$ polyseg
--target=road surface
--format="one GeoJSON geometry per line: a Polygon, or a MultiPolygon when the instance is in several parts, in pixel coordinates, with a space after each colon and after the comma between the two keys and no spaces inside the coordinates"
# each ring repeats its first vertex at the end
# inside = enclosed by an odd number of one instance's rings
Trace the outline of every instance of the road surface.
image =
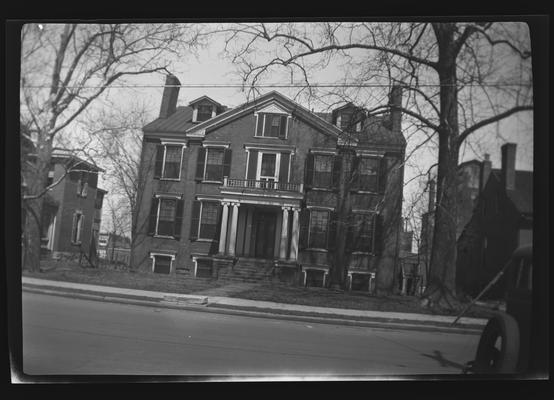
{"type": "Polygon", "coordinates": [[[288,376],[292,378],[353,377],[395,376],[409,374],[459,374],[463,364],[472,358],[478,341],[478,335],[469,335],[381,329],[272,319],[150,307],[94,301],[23,292],[22,312],[23,326],[23,370],[28,375],[86,375],[213,375],[234,377],[245,376],[281,379],[288,376]]]}

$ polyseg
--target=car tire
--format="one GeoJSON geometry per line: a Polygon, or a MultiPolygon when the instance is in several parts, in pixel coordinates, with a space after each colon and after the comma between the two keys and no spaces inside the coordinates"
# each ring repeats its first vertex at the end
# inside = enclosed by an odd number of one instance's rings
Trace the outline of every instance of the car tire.
{"type": "Polygon", "coordinates": [[[508,314],[504,313],[500,313],[489,320],[482,333],[480,339],[475,359],[474,368],[475,373],[489,374],[506,373],[516,373],[517,365],[519,355],[520,341],[519,327],[516,320],[508,314]],[[496,346],[500,338],[500,349],[496,346]]]}

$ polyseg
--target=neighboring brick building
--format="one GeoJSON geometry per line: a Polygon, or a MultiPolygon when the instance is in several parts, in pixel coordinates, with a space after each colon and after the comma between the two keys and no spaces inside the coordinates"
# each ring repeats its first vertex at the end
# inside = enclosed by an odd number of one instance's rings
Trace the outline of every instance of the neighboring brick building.
{"type": "MultiPolygon", "coordinates": [[[[329,114],[315,114],[277,92],[271,92],[231,110],[204,95],[185,106],[176,107],[179,89],[177,77],[169,76],[164,90],[159,118],[145,126],[141,162],[141,178],[146,182],[139,211],[137,240],[141,245],[133,248],[134,267],[160,273],[188,272],[194,276],[249,280],[273,278],[300,284],[323,286],[327,280],[336,241],[334,237],[338,189],[350,172],[354,171],[350,194],[353,211],[348,233],[348,276],[354,287],[370,289],[377,270],[385,271],[392,278],[397,267],[401,208],[405,141],[400,130],[400,111],[393,111],[390,116],[366,118],[363,111],[349,104],[329,114]],[[339,127],[350,132],[347,136],[339,127]]],[[[392,92],[391,103],[398,105],[402,97],[398,88],[392,92]]]]}
{"type": "MultiPolygon", "coordinates": [[[[457,256],[457,285],[459,290],[472,296],[476,296],[493,278],[502,268],[508,260],[514,250],[521,245],[532,244],[533,238],[533,171],[515,171],[515,162],[516,144],[508,143],[502,146],[502,164],[501,169],[492,169],[489,178],[483,188],[481,193],[476,199],[476,203],[469,221],[465,226],[458,240],[457,256]]],[[[504,297],[504,280],[500,279],[483,297],[498,299],[504,297]]]]}
{"type": "Polygon", "coordinates": [[[89,257],[94,257],[98,243],[98,234],[100,229],[103,199],[106,191],[97,187],[98,175],[102,169],[72,155],[56,152],[52,156],[51,168],[48,177],[48,184],[58,181],[69,169],[74,169],[62,179],[60,183],[53,187],[45,196],[42,218],[42,244],[43,254],[48,254],[55,258],[64,257],[76,257],[83,253],[89,257]]]}

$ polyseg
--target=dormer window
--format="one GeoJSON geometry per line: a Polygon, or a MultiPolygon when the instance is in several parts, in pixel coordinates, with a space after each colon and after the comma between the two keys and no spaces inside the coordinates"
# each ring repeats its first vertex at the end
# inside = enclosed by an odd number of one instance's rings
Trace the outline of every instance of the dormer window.
{"type": "Polygon", "coordinates": [[[213,106],[211,105],[198,105],[198,108],[196,122],[202,122],[212,118],[212,114],[213,106]]]}
{"type": "Polygon", "coordinates": [[[203,96],[190,102],[189,105],[193,111],[192,118],[192,122],[196,123],[200,123],[208,120],[215,117],[215,116],[224,111],[225,111],[226,107],[215,101],[207,96],[203,96]]]}

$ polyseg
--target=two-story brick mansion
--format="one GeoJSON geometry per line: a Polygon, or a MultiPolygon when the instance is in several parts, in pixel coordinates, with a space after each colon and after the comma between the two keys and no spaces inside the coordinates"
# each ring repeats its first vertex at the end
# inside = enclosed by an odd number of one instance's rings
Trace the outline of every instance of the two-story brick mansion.
{"type": "Polygon", "coordinates": [[[363,110],[350,103],[329,113],[313,113],[275,90],[230,110],[206,95],[177,108],[180,81],[170,74],[166,81],[159,117],[144,127],[140,177],[145,183],[137,219],[139,229],[132,252],[132,266],[158,273],[189,272],[192,276],[248,280],[272,279],[310,286],[325,286],[335,257],[338,206],[344,198],[345,182],[349,200],[346,242],[346,261],[349,286],[354,289],[372,290],[376,278],[380,284],[392,285],[398,257],[403,176],[402,164],[406,144],[400,128],[400,111],[393,107],[401,102],[401,88],[392,88],[390,99],[393,112],[379,117],[368,117],[363,110]]]}

